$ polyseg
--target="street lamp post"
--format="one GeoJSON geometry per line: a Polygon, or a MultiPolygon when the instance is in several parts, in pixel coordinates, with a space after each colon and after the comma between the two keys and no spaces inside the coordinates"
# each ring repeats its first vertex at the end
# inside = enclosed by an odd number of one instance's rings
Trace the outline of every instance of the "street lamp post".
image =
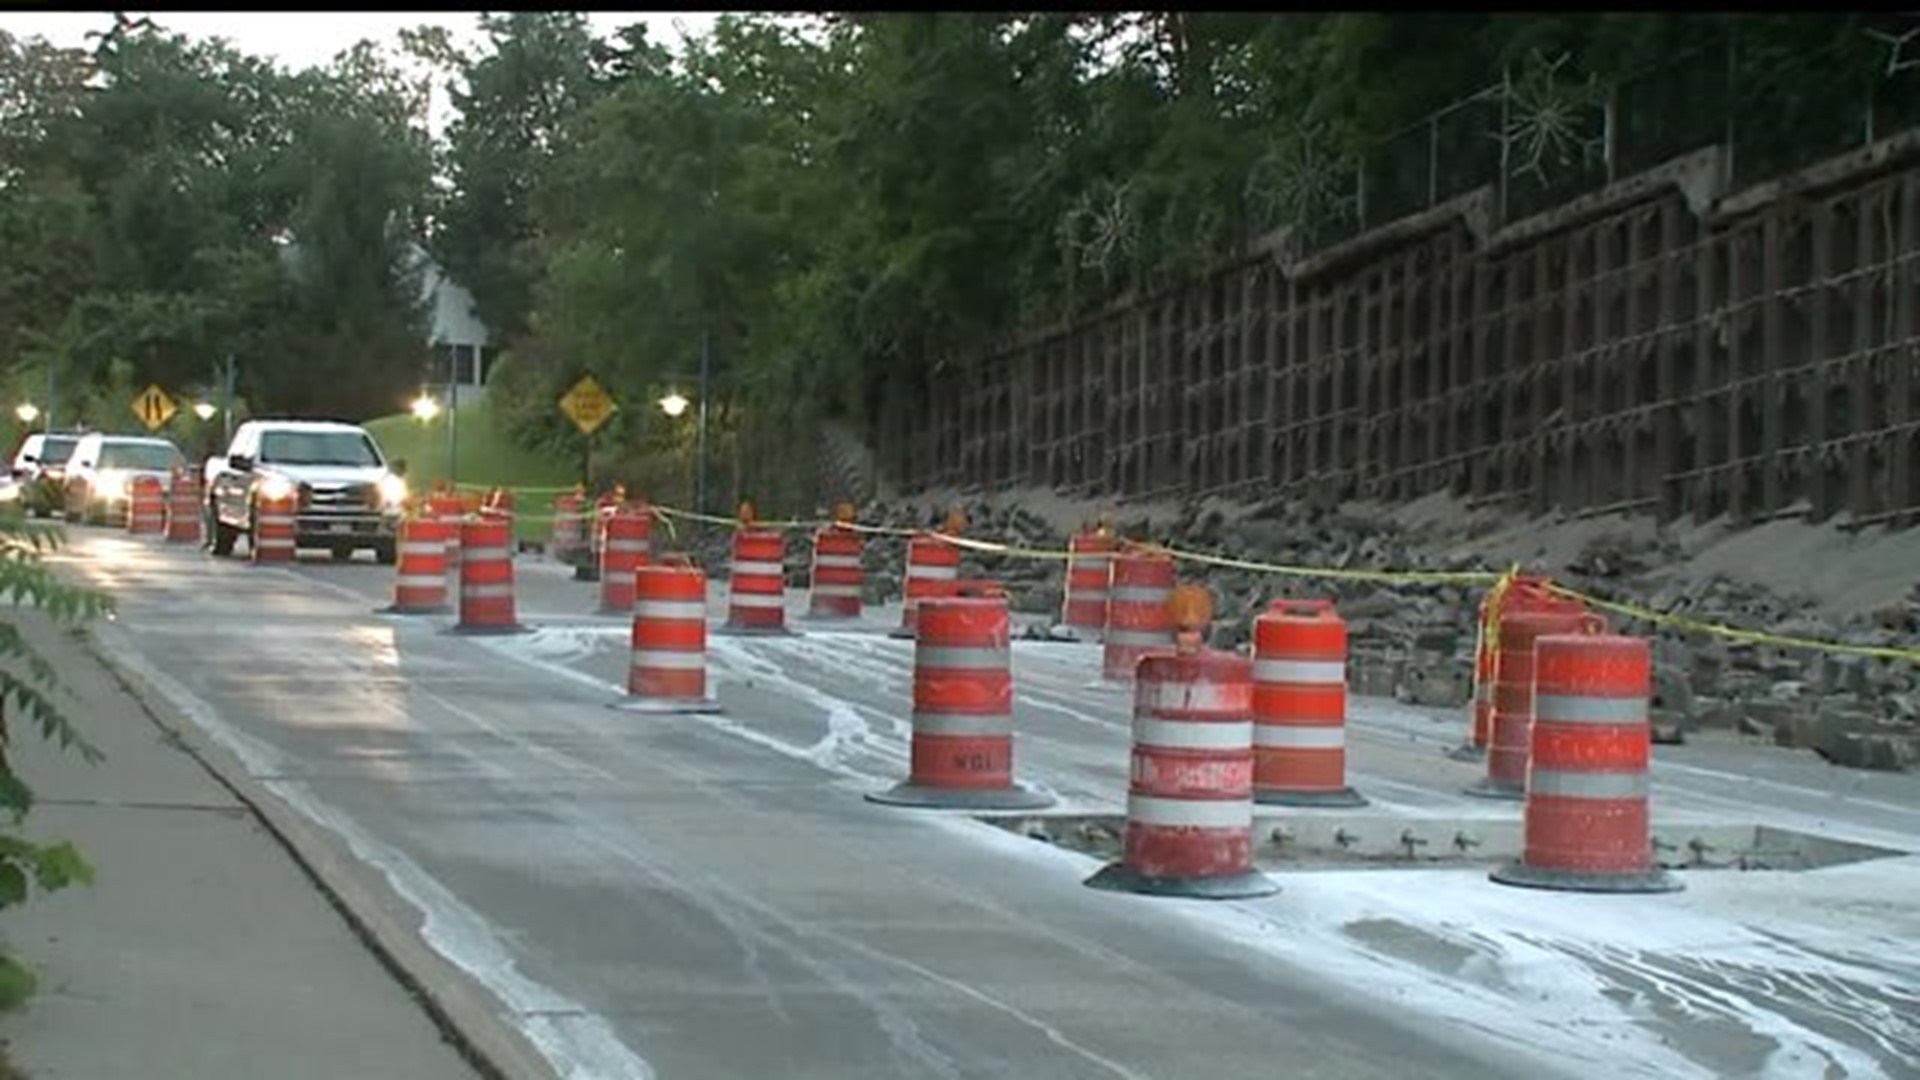
{"type": "Polygon", "coordinates": [[[697,461],[695,502],[697,513],[706,513],[706,458],[708,400],[710,396],[710,334],[704,327],[701,336],[701,347],[696,455],[697,461]]]}
{"type": "Polygon", "coordinates": [[[450,489],[458,494],[457,473],[458,384],[455,379],[457,372],[450,369],[447,387],[448,436],[448,480],[450,489]]]}
{"type": "MultiPolygon", "coordinates": [[[[701,339],[700,367],[697,379],[696,401],[692,403],[696,408],[696,474],[694,500],[696,513],[706,513],[707,460],[707,426],[711,379],[710,360],[710,338],[704,330],[701,339]]],[[[684,414],[690,404],[685,396],[676,391],[671,391],[659,400],[658,405],[667,416],[677,418],[684,414]]],[[[683,379],[682,375],[668,372],[668,379],[683,379]]]]}

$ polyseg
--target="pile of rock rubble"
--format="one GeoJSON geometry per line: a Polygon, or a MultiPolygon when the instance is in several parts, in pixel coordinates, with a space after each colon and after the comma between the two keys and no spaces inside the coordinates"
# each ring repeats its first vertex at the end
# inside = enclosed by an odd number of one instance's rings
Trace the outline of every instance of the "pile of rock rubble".
{"type": "MultiPolygon", "coordinates": [[[[1655,728],[1669,739],[1698,728],[1729,728],[1811,750],[1838,764],[1885,770],[1920,765],[1920,675],[1908,661],[1793,647],[1771,639],[1748,641],[1612,618],[1616,628],[1655,636],[1655,728]]],[[[1279,597],[1333,599],[1349,628],[1352,690],[1431,707],[1461,707],[1469,701],[1481,585],[1379,583],[1350,578],[1279,575],[1181,563],[1181,579],[1208,585],[1215,600],[1214,646],[1234,649],[1250,642],[1253,619],[1279,597]]],[[[1664,537],[1649,542],[1597,539],[1564,566],[1528,566],[1575,590],[1694,620],[1793,638],[1875,647],[1905,647],[1920,624],[1920,589],[1868,617],[1843,623],[1821,616],[1814,604],[1722,577],[1675,581],[1659,573],[1684,555],[1675,541],[1664,537]]],[[[1460,538],[1416,534],[1381,521],[1292,503],[1275,503],[1236,517],[1195,509],[1166,529],[1122,515],[1114,522],[1121,535],[1241,560],[1325,570],[1499,571],[1460,538]]],[[[968,551],[960,575],[993,579],[1006,586],[1012,610],[1034,616],[1059,613],[1066,567],[1059,559],[1011,558],[968,551]]],[[[967,505],[967,535],[1044,551],[1064,550],[1068,538],[1040,516],[1016,506],[979,500],[967,505]]],[[[901,597],[906,544],[874,540],[865,546],[866,601],[876,605],[901,597]]],[[[939,526],[947,508],[894,502],[861,507],[861,521],[907,529],[939,526]]],[[[716,577],[725,577],[731,534],[709,529],[689,539],[689,552],[716,577]]],[[[797,589],[807,585],[810,545],[797,537],[789,546],[788,581],[797,589]]]]}

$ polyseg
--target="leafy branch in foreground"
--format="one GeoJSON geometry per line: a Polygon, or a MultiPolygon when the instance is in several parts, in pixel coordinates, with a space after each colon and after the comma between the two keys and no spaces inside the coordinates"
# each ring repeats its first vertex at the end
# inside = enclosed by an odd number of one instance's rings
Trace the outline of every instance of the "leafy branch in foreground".
{"type": "MultiPolygon", "coordinates": [[[[93,869],[70,842],[38,843],[16,833],[35,801],[31,786],[13,769],[14,720],[38,729],[42,738],[79,753],[88,763],[97,763],[104,755],[84,738],[55,700],[61,688],[58,670],[37,651],[17,623],[0,617],[0,811],[10,819],[0,826],[0,910],[26,902],[33,887],[45,893],[93,880],[93,869]]],[[[45,613],[58,624],[74,627],[111,610],[111,601],[103,594],[62,581],[42,562],[44,554],[59,547],[63,536],[57,529],[25,523],[16,502],[0,513],[0,594],[16,608],[29,607],[45,613]]],[[[30,976],[5,981],[0,1006],[11,1004],[32,988],[30,976]]],[[[25,970],[1,954],[0,963],[19,974],[25,970]]]]}

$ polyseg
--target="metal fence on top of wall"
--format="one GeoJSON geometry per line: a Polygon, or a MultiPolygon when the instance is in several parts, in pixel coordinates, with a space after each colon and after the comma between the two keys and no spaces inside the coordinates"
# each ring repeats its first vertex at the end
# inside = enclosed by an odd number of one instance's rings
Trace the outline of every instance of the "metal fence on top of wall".
{"type": "Polygon", "coordinates": [[[1471,98],[1379,147],[1377,172],[1401,183],[1356,181],[1355,224],[1346,234],[1300,227],[1188,283],[1121,303],[1003,350],[949,364],[890,435],[888,469],[906,488],[1034,485],[1099,495],[1219,494],[1407,498],[1435,490],[1535,508],[1634,509],[1747,519],[1787,512],[1906,522],[1919,512],[1920,412],[1914,376],[1920,332],[1920,132],[1861,141],[1916,106],[1873,88],[1840,137],[1858,147],[1767,185],[1744,182],[1798,145],[1761,126],[1747,97],[1723,92],[1726,109],[1654,110],[1713,67],[1683,64],[1592,98],[1594,131],[1556,172],[1495,143],[1491,183],[1479,158],[1446,149],[1477,130],[1515,131],[1508,92],[1471,98]]]}

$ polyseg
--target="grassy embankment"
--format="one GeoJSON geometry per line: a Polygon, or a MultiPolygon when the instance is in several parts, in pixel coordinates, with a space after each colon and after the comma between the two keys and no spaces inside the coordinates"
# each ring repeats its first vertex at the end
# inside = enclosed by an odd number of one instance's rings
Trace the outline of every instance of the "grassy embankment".
{"type": "MultiPolygon", "coordinates": [[[[557,488],[569,486],[578,479],[578,464],[530,452],[518,446],[497,429],[487,400],[464,403],[459,410],[457,437],[458,482],[464,486],[557,488]]],[[[445,414],[426,424],[405,413],[375,419],[365,425],[390,459],[407,462],[407,479],[416,492],[448,477],[448,419],[445,414]]],[[[550,515],[553,493],[517,493],[517,507],[522,515],[515,528],[518,540],[544,542],[552,525],[547,520],[528,520],[529,515],[550,515]]]]}

